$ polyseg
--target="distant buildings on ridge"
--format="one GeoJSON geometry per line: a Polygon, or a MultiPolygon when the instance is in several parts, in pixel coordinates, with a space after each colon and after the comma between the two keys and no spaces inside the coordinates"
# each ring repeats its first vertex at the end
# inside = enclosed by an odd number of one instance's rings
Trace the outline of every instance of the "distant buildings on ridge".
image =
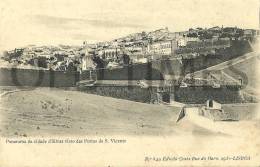
{"type": "Polygon", "coordinates": [[[133,34],[110,41],[94,43],[95,44],[84,41],[82,46],[68,46],[64,45],[54,46],[43,46],[39,47],[33,45],[23,48],[5,52],[2,58],[12,64],[17,63],[15,64],[31,65],[31,66],[63,71],[72,70],[82,71],[95,68],[98,66],[104,68],[112,68],[118,66],[135,63],[146,63],[144,62],[160,59],[183,58],[190,58],[200,54],[214,54],[215,49],[230,47],[232,40],[246,40],[253,41],[255,36],[259,36],[259,30],[247,29],[242,29],[235,27],[217,27],[207,28],[209,29],[198,28],[180,32],[170,32],[167,27],[150,32],[142,32],[133,34]],[[130,60],[126,62],[126,58],[130,60]]]}

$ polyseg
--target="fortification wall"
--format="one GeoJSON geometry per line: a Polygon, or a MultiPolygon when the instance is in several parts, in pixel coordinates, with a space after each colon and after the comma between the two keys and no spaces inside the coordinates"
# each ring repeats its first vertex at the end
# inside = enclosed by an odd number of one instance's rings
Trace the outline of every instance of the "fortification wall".
{"type": "MultiPolygon", "coordinates": [[[[248,41],[231,41],[231,47],[224,49],[216,49],[216,55],[202,55],[193,59],[176,60],[178,59],[170,60],[165,59],[163,60],[153,61],[149,63],[141,64],[137,64],[126,66],[121,68],[109,69],[100,69],[95,71],[98,80],[144,80],[142,79],[151,80],[163,80],[166,75],[177,76],[184,76],[189,73],[204,69],[217,64],[231,59],[252,51],[248,41]]],[[[0,68],[0,85],[15,86],[40,86],[63,87],[71,87],[76,85],[79,80],[90,79],[90,71],[84,71],[80,74],[76,72],[51,71],[47,70],[25,69],[6,68],[0,68]]]]}
{"type": "Polygon", "coordinates": [[[103,96],[107,96],[117,98],[129,100],[138,102],[147,103],[151,103],[155,102],[155,93],[154,95],[155,90],[151,89],[143,89],[137,86],[128,87],[126,86],[95,86],[93,87],[88,87],[79,89],[77,90],[82,91],[88,93],[95,94],[103,96]]]}
{"type": "MultiPolygon", "coordinates": [[[[149,63],[140,64],[136,64],[120,68],[108,69],[100,69],[95,71],[97,74],[97,79],[102,80],[140,80],[144,79],[149,80],[160,80],[164,79],[164,76],[167,75],[176,76],[176,78],[180,76],[185,76],[186,74],[207,68],[243,55],[247,53],[252,51],[252,49],[247,41],[238,41],[234,40],[236,41],[231,41],[231,47],[222,48],[218,49],[215,49],[215,54],[207,54],[198,56],[194,58],[180,60],[174,59],[167,59],[155,60],[149,63]]],[[[85,79],[89,79],[89,71],[84,71],[81,75],[81,80],[85,79]]]]}
{"type": "Polygon", "coordinates": [[[199,87],[176,88],[174,90],[174,95],[175,101],[192,104],[200,104],[204,103],[208,100],[211,99],[221,103],[239,103],[244,102],[244,100],[241,96],[239,92],[239,88],[233,87],[224,86],[220,88],[214,88],[207,86],[203,86],[199,87]]]}
{"type": "MultiPolygon", "coordinates": [[[[182,88],[176,87],[169,92],[169,93],[173,99],[171,99],[180,102],[190,104],[204,104],[208,99],[212,99],[217,101],[221,103],[239,103],[244,102],[244,100],[239,93],[239,89],[237,88],[221,87],[223,88],[201,87],[192,87],[182,88]]],[[[139,102],[150,103],[158,103],[157,94],[157,88],[144,89],[137,86],[128,87],[126,86],[93,86],[95,87],[90,87],[82,89],[82,88],[78,90],[89,93],[117,98],[130,100],[139,102]]]]}
{"type": "Polygon", "coordinates": [[[3,86],[24,86],[55,87],[71,87],[76,86],[76,82],[80,81],[79,80],[79,73],[77,72],[71,72],[55,71],[45,70],[29,69],[9,68],[0,68],[0,85],[3,86]]]}
{"type": "MultiPolygon", "coordinates": [[[[92,74],[96,73],[98,81],[99,80],[140,80],[144,79],[149,80],[162,80],[164,79],[162,74],[159,70],[154,68],[152,63],[147,63],[143,64],[136,64],[122,67],[118,68],[110,69],[102,69],[94,70],[92,74]]],[[[90,77],[90,71],[83,71],[80,78],[82,80],[91,78],[90,77]]]]}

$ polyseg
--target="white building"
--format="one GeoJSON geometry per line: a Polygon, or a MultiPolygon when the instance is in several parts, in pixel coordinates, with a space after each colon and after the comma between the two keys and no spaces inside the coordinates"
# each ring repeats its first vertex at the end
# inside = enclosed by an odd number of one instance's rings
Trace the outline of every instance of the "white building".
{"type": "Polygon", "coordinates": [[[125,47],[125,50],[131,52],[133,54],[143,54],[143,48],[138,46],[132,46],[128,47],[125,47]]]}
{"type": "Polygon", "coordinates": [[[92,59],[92,55],[89,53],[93,50],[89,48],[85,48],[85,53],[81,60],[81,68],[83,71],[86,70],[95,68],[95,65],[92,59]]]}
{"type": "Polygon", "coordinates": [[[97,48],[97,44],[93,43],[89,43],[86,41],[84,41],[83,44],[84,47],[87,48],[93,48],[91,49],[97,48]]]}
{"type": "Polygon", "coordinates": [[[222,105],[219,103],[213,100],[207,100],[206,103],[206,108],[208,109],[212,109],[221,110],[222,109],[222,105]]]}
{"type": "Polygon", "coordinates": [[[92,69],[96,68],[95,67],[94,63],[91,57],[89,56],[84,56],[82,59],[81,69],[84,71],[85,70],[92,69]]]}
{"type": "Polygon", "coordinates": [[[148,45],[147,50],[148,54],[163,55],[172,55],[177,46],[177,42],[174,40],[169,40],[165,41],[161,41],[155,42],[151,44],[148,45]]]}
{"type": "Polygon", "coordinates": [[[103,50],[102,51],[102,55],[104,55],[105,59],[116,59],[120,51],[120,48],[107,48],[103,50]]]}
{"type": "Polygon", "coordinates": [[[192,42],[199,41],[199,38],[189,37],[179,37],[181,38],[177,38],[177,43],[178,47],[186,46],[188,42],[192,42]]]}
{"type": "Polygon", "coordinates": [[[190,32],[187,31],[184,31],[180,32],[171,32],[169,33],[169,37],[170,39],[174,39],[181,38],[185,36],[190,32]]]}

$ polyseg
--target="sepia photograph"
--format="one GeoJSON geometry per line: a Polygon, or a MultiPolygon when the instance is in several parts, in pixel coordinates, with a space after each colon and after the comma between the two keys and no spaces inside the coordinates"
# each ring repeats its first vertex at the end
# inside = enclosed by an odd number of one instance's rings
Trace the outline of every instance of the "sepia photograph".
{"type": "Polygon", "coordinates": [[[256,167],[260,166],[260,81],[258,77],[260,73],[260,9],[260,0],[134,0],[130,1],[116,0],[77,0],[1,0],[0,6],[0,167],[56,166],[60,167],[75,166],[249,166],[256,167]]]}

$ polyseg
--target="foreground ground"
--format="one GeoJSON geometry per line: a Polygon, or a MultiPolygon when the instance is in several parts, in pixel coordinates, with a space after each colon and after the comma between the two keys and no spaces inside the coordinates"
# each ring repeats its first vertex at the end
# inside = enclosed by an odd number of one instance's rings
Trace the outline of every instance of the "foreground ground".
{"type": "MultiPolygon", "coordinates": [[[[0,131],[1,136],[21,136],[25,137],[32,136],[61,135],[151,135],[157,136],[166,135],[183,135],[187,134],[198,135],[222,136],[237,135],[247,135],[258,132],[257,128],[260,129],[260,124],[258,120],[251,120],[252,118],[237,122],[213,122],[208,125],[199,123],[191,119],[184,119],[177,123],[176,121],[181,108],[172,106],[146,104],[88,94],[75,91],[67,91],[51,88],[38,88],[19,91],[15,91],[5,94],[2,93],[0,114],[1,118],[0,131]]],[[[246,112],[255,108],[255,104],[244,104],[236,105],[234,104],[225,106],[226,110],[235,110],[239,112],[246,112]]]]}
{"type": "Polygon", "coordinates": [[[151,105],[122,100],[106,97],[96,96],[74,91],[65,91],[56,89],[43,88],[14,92],[2,96],[1,103],[1,114],[2,118],[1,125],[1,135],[14,136],[50,135],[72,135],[79,134],[83,135],[110,134],[140,134],[155,135],[165,133],[175,133],[171,127],[174,123],[180,108],[155,105],[151,105]]]}

